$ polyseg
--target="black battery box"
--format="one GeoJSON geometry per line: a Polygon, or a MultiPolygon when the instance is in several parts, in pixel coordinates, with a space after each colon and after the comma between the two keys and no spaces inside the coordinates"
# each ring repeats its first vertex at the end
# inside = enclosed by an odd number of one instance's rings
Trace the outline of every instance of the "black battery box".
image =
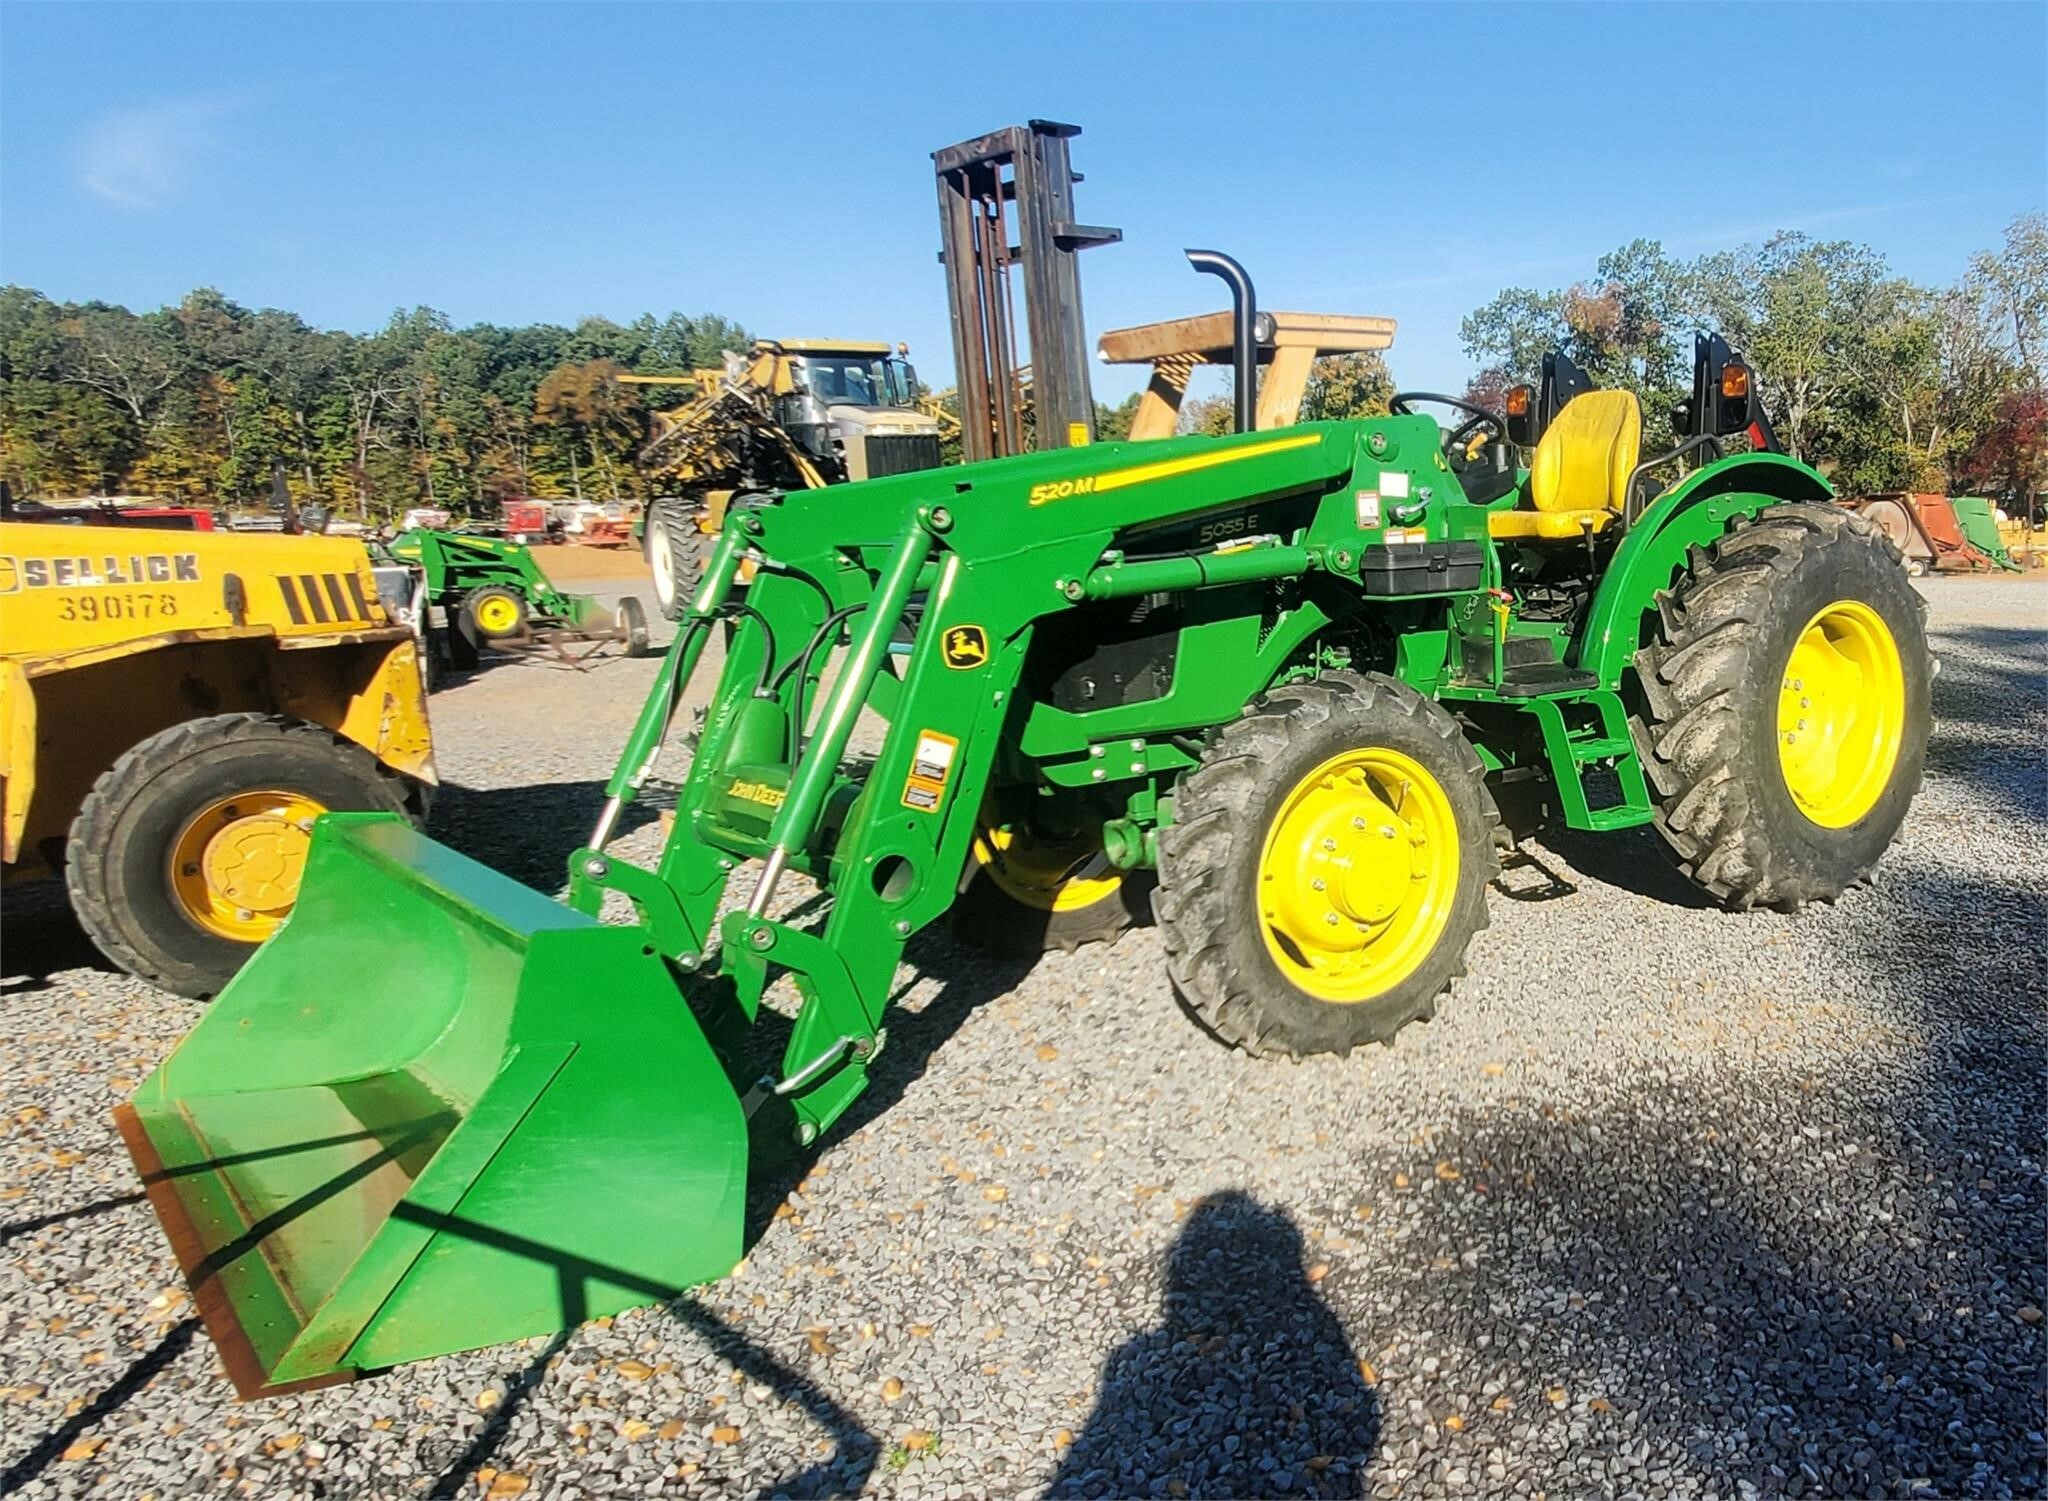
{"type": "Polygon", "coordinates": [[[1483,571],[1483,544],[1475,540],[1370,544],[1361,550],[1358,575],[1367,596],[1389,596],[1433,594],[1474,590],[1481,586],[1483,571]]]}

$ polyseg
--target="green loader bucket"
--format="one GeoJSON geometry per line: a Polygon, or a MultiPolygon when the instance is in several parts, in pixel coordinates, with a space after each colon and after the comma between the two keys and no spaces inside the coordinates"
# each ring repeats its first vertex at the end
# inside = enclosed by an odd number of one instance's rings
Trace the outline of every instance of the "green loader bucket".
{"type": "Polygon", "coordinates": [[[668,969],[639,928],[602,925],[420,835],[400,818],[340,813],[319,820],[295,911],[116,1118],[230,1375],[244,1397],[336,1380],[410,1360],[558,1330],[725,1275],[740,1259],[747,1156],[742,1106],[668,969]]]}
{"type": "Polygon", "coordinates": [[[2001,568],[2011,571],[2020,571],[2020,565],[2010,554],[1998,529],[1995,509],[1989,500],[1981,497],[1953,497],[1950,502],[1965,538],[2001,568]]]}

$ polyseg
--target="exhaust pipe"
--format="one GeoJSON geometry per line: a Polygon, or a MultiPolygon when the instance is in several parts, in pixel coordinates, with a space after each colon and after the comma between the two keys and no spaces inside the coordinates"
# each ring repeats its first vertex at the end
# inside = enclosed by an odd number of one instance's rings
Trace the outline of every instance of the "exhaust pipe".
{"type": "Polygon", "coordinates": [[[1233,326],[1234,410],[1235,430],[1240,433],[1253,431],[1256,423],[1256,301],[1253,283],[1242,265],[1229,255],[1209,250],[1187,249],[1184,254],[1197,272],[1218,276],[1230,286],[1233,299],[1233,326]]]}

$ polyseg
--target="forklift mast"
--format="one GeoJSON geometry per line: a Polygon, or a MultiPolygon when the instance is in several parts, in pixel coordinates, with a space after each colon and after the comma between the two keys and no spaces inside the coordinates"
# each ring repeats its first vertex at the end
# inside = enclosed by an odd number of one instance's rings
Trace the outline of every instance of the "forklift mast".
{"type": "Polygon", "coordinates": [[[1068,143],[1080,127],[1034,119],[933,152],[959,396],[964,461],[971,462],[1093,440],[1094,414],[1076,256],[1081,249],[1120,241],[1121,230],[1075,223],[1073,185],[1083,179],[1071,169],[1068,143]],[[1026,434],[1010,273],[1021,266],[1024,285],[1029,368],[1036,427],[1035,445],[1026,434]]]}

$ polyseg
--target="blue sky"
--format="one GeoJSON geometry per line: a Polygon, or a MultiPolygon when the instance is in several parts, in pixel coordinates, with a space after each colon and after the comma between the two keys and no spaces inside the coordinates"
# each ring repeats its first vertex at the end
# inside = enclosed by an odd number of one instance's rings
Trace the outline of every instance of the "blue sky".
{"type": "MultiPolygon", "coordinates": [[[[288,307],[321,326],[370,329],[401,305],[430,304],[464,324],[719,310],[763,334],[906,338],[933,385],[951,382],[930,151],[1032,116],[1077,122],[1080,218],[1124,228],[1125,243],[1083,257],[1089,331],[1218,306],[1221,287],[1186,270],[1181,247],[1214,245],[1247,263],[1266,306],[1397,316],[1394,373],[1410,387],[1462,384],[1458,320],[1505,284],[1560,285],[1590,273],[1600,253],[1640,234],[1688,256],[1792,227],[1876,245],[1902,274],[1942,283],[2048,193],[2048,5],[1063,6],[245,5],[0,4],[0,277],[60,297],[156,306],[206,284],[245,304],[288,307]]],[[[1114,398],[1132,383],[1105,370],[1097,392],[1114,398]]]]}

